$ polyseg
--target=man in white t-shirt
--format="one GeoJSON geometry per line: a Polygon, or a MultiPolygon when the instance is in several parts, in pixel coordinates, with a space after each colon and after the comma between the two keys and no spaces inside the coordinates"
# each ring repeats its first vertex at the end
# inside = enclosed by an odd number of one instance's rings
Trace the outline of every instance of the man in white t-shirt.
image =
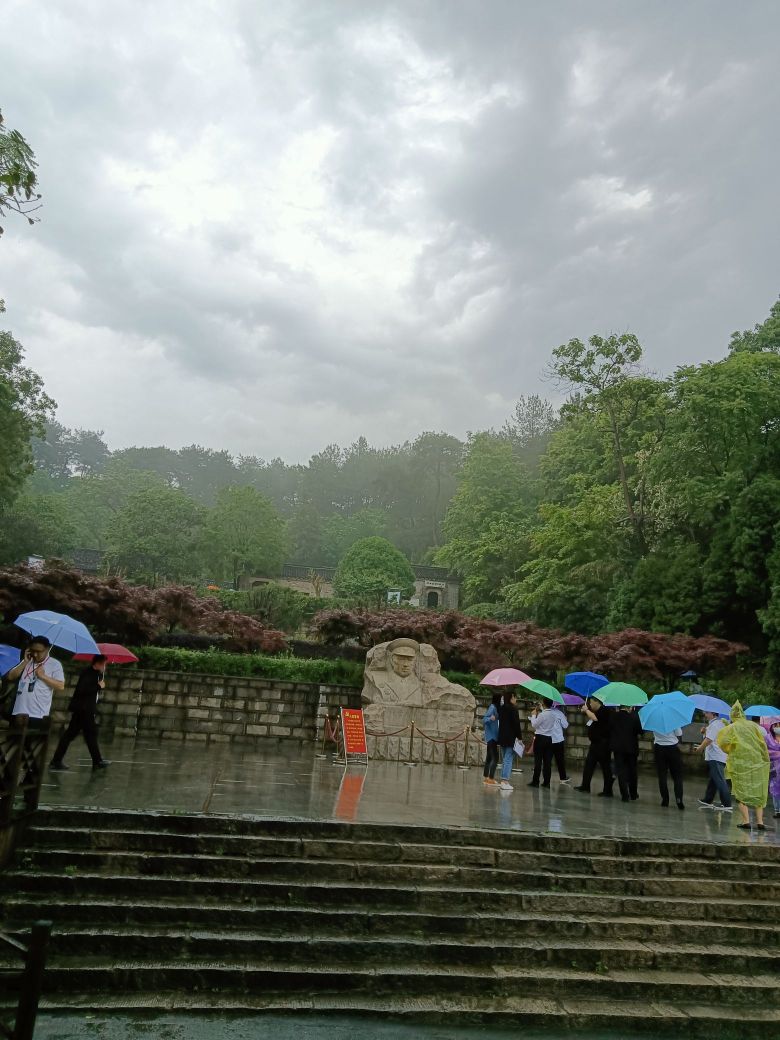
{"type": "Polygon", "coordinates": [[[707,723],[703,741],[693,750],[703,751],[709,775],[709,780],[704,795],[699,801],[700,806],[728,811],[732,811],[732,804],[731,793],[725,777],[725,766],[728,756],[719,746],[717,742],[717,735],[727,724],[726,720],[715,713],[704,712],[707,723]],[[716,791],[719,793],[721,802],[717,807],[713,804],[716,791]]]}
{"type": "Polygon", "coordinates": [[[19,664],[6,675],[9,681],[18,681],[18,690],[11,716],[18,725],[27,722],[38,728],[49,716],[54,692],[64,689],[64,673],[61,663],[50,655],[51,643],[44,637],[34,637],[30,642],[19,664]]]}

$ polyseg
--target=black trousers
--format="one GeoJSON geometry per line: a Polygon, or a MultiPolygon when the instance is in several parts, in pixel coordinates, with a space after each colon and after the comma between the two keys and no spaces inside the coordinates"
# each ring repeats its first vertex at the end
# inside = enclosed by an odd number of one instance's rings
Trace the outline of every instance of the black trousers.
{"type": "Polygon", "coordinates": [[[624,801],[638,798],[638,754],[627,752],[615,751],[614,755],[617,778],[621,796],[624,801]]]}
{"type": "Polygon", "coordinates": [[[654,744],[654,754],[659,790],[663,805],[669,805],[669,792],[667,782],[667,775],[671,774],[674,790],[675,800],[679,802],[683,800],[683,771],[681,751],[678,744],[669,746],[654,744]]]}
{"type": "Polygon", "coordinates": [[[497,741],[492,740],[486,742],[486,758],[482,777],[494,779],[499,757],[497,741]]]}
{"type": "Polygon", "coordinates": [[[553,754],[553,746],[551,737],[537,734],[534,738],[534,767],[532,783],[538,784],[541,773],[544,785],[549,787],[551,778],[551,769],[553,754]]]}
{"type": "Polygon", "coordinates": [[[560,781],[568,779],[565,762],[565,743],[563,741],[552,744],[552,752],[558,772],[560,781]]]}
{"type": "Polygon", "coordinates": [[[613,781],[611,767],[611,755],[608,741],[601,741],[597,740],[590,743],[584,766],[581,787],[586,790],[590,790],[591,781],[597,765],[600,767],[603,777],[604,793],[612,794],[613,781]]]}
{"type": "Polygon", "coordinates": [[[97,740],[97,727],[93,709],[79,709],[72,712],[70,721],[59,742],[52,758],[52,762],[61,762],[71,743],[78,735],[82,732],[94,765],[101,761],[102,757],[97,740]]]}

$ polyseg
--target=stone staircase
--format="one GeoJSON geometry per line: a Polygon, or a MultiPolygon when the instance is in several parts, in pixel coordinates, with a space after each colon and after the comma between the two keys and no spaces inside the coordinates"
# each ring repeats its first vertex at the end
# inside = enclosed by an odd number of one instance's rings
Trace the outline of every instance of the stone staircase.
{"type": "Polygon", "coordinates": [[[40,810],[12,869],[2,875],[2,927],[13,932],[42,917],[55,922],[42,1008],[105,1010],[313,1011],[382,1016],[403,1015],[450,1025],[478,1022],[563,1031],[748,1038],[780,1035],[780,938],[776,910],[780,896],[780,846],[674,843],[449,829],[72,809],[40,810]]]}

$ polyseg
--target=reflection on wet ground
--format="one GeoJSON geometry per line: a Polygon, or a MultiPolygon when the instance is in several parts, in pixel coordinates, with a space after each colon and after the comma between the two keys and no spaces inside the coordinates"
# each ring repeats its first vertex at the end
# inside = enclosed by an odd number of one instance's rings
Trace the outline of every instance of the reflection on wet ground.
{"type": "Polygon", "coordinates": [[[113,763],[107,770],[92,773],[86,749],[74,744],[68,757],[69,773],[46,772],[41,804],[261,816],[265,817],[520,830],[534,833],[739,843],[780,844],[777,822],[767,813],[767,832],[743,832],[737,828],[737,815],[699,808],[697,802],[707,783],[703,771],[685,777],[685,811],[661,807],[654,775],[640,775],[640,801],[630,803],[579,793],[573,787],[553,781],[550,789],[528,788],[529,767],[512,775],[513,792],[483,787],[481,768],[378,762],[365,767],[351,766],[347,773],[329,757],[320,759],[311,746],[277,742],[243,747],[226,745],[200,746],[176,742],[124,739],[105,744],[104,753],[113,763]]]}

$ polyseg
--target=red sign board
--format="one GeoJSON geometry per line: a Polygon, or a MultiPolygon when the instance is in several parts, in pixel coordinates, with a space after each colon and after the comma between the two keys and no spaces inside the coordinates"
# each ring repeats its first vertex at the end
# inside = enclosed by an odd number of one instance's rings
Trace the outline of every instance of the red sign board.
{"type": "Polygon", "coordinates": [[[353,709],[341,708],[341,718],[345,755],[355,754],[362,755],[367,755],[366,737],[363,713],[362,709],[353,709]]]}

